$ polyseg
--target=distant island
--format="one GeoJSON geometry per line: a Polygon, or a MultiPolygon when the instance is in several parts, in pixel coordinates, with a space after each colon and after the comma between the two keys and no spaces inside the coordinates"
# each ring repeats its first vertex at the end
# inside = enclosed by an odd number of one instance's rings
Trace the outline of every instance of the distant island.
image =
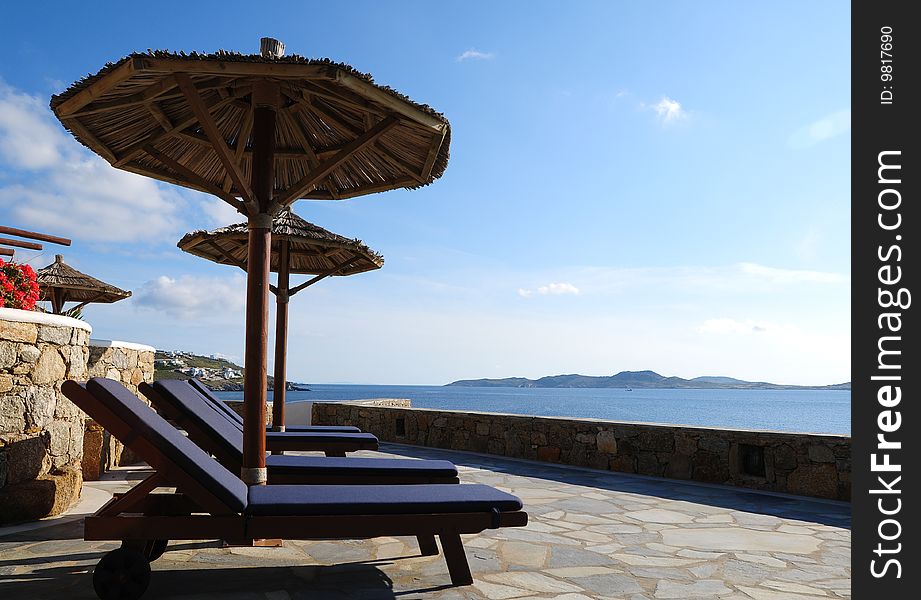
{"type": "Polygon", "coordinates": [[[447,386],[474,387],[560,388],[620,388],[641,389],[645,388],[698,389],[743,389],[766,390],[851,390],[851,382],[820,386],[805,386],[776,384],[764,382],[750,382],[729,377],[713,376],[705,376],[688,379],[677,377],[666,377],[648,369],[643,371],[623,371],[611,376],[589,376],[574,374],[547,376],[535,380],[518,377],[491,379],[460,380],[447,384],[447,386]]]}
{"type": "MultiPolygon", "coordinates": [[[[182,351],[157,350],[155,354],[154,370],[154,380],[197,378],[211,389],[217,391],[243,391],[243,368],[217,355],[204,356],[182,351]]],[[[306,385],[287,381],[285,390],[292,391],[310,391],[306,385]]],[[[273,389],[274,381],[272,376],[268,376],[268,390],[273,389]]]]}

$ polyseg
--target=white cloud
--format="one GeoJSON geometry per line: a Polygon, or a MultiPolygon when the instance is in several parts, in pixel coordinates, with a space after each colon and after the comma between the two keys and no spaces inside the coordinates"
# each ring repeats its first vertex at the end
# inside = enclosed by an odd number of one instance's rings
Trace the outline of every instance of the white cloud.
{"type": "MultiPolygon", "coordinates": [[[[9,214],[26,226],[32,226],[55,234],[87,241],[152,243],[171,239],[188,227],[181,214],[190,205],[178,187],[162,184],[152,179],[112,168],[108,163],[83,147],[60,126],[48,107],[46,99],[25,94],[0,81],[0,157],[8,167],[0,191],[0,203],[10,207],[9,214]]],[[[213,216],[215,212],[205,207],[204,211],[213,216]]]]}
{"type": "Polygon", "coordinates": [[[851,113],[850,109],[844,109],[821,118],[797,130],[790,136],[789,143],[791,147],[800,149],[808,147],[844,134],[850,131],[851,113]]]}
{"type": "Polygon", "coordinates": [[[463,52],[463,53],[456,57],[456,62],[462,62],[468,60],[490,60],[494,58],[495,54],[491,52],[484,52],[472,48],[463,52]]]}
{"type": "Polygon", "coordinates": [[[232,316],[242,320],[245,303],[245,279],[242,275],[220,278],[185,275],[177,279],[163,276],[143,284],[136,292],[134,302],[136,306],[162,312],[172,317],[187,320],[196,320],[206,317],[232,316]]]}
{"type": "Polygon", "coordinates": [[[800,270],[769,267],[753,263],[740,263],[738,266],[742,273],[770,283],[784,284],[797,283],[842,283],[847,281],[847,277],[836,273],[808,270],[800,270]]]}
{"type": "Polygon", "coordinates": [[[787,332],[793,332],[796,330],[791,326],[778,326],[772,323],[761,321],[748,320],[740,321],[729,318],[715,318],[706,321],[695,329],[699,332],[703,333],[724,334],[755,334],[787,332]]]}
{"type": "Polygon", "coordinates": [[[50,114],[43,99],[20,92],[0,80],[0,154],[6,163],[16,168],[29,169],[38,169],[52,167],[62,160],[62,150],[70,141],[64,131],[48,118],[50,114]]]}
{"type": "Polygon", "coordinates": [[[664,95],[659,102],[652,106],[659,120],[662,125],[668,125],[685,118],[687,114],[679,102],[664,95]]]}
{"type": "MultiPolygon", "coordinates": [[[[566,282],[552,283],[536,288],[536,293],[543,295],[577,295],[581,292],[577,287],[570,283],[566,282]]],[[[535,290],[519,288],[518,293],[520,297],[529,298],[534,295],[535,290]]]]}
{"type": "Polygon", "coordinates": [[[537,291],[543,295],[562,295],[569,294],[578,295],[581,291],[571,283],[565,282],[560,283],[551,283],[545,286],[539,287],[537,291]]]}
{"type": "Polygon", "coordinates": [[[222,200],[208,196],[204,198],[201,207],[202,211],[208,216],[216,227],[220,227],[241,222],[247,220],[244,216],[226,202],[222,200]]]}

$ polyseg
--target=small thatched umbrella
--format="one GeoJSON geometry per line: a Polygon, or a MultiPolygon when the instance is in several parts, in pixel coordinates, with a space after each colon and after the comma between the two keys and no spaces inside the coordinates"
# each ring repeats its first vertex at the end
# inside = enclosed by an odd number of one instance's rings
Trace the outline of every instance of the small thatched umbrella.
{"type": "Polygon", "coordinates": [[[443,115],[373,81],[371,77],[341,63],[283,55],[284,45],[274,39],[262,38],[260,56],[228,53],[186,55],[159,51],[132,54],[79,81],[50,101],[53,112],[77,139],[118,168],[213,194],[248,216],[247,302],[244,397],[244,453],[241,477],[248,484],[266,483],[265,449],[266,365],[271,218],[300,198],[334,200],[400,188],[418,188],[439,178],[447,167],[450,127],[443,115]]]}
{"type": "MultiPolygon", "coordinates": [[[[276,338],[272,421],[274,429],[283,431],[286,384],[286,356],[289,297],[329,276],[347,276],[381,268],[384,262],[382,256],[365,245],[359,240],[346,238],[306,221],[287,208],[274,218],[272,227],[270,269],[278,274],[278,285],[271,288],[276,295],[276,338]],[[311,279],[294,287],[290,287],[289,274],[315,275],[311,279]]],[[[195,231],[187,234],[178,242],[178,247],[184,251],[217,263],[233,265],[247,271],[248,232],[246,223],[239,223],[211,231],[195,231]]]]}
{"type": "Polygon", "coordinates": [[[68,302],[78,302],[78,304],[65,312],[72,313],[91,303],[113,303],[131,296],[131,292],[124,290],[85,274],[64,263],[62,255],[57,254],[54,262],[36,272],[36,278],[40,291],[40,300],[50,301],[52,305],[52,313],[57,314],[64,314],[64,305],[68,302]]]}

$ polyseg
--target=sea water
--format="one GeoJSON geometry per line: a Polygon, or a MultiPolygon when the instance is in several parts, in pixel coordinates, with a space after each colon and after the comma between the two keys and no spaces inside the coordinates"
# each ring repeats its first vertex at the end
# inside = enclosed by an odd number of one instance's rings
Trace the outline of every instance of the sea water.
{"type": "MultiPolygon", "coordinates": [[[[625,421],[816,433],[850,434],[850,390],[746,390],[724,389],[653,389],[593,388],[527,388],[435,386],[352,385],[310,384],[310,391],[289,391],[286,396],[288,402],[385,398],[410,398],[414,407],[459,411],[473,411],[625,421]]],[[[219,392],[223,399],[242,399],[242,392],[219,392]]]]}

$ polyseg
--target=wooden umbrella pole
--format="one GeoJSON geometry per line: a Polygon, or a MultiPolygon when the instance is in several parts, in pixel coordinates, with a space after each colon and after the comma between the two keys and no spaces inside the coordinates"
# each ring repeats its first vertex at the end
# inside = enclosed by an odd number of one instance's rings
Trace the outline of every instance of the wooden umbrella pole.
{"type": "Polygon", "coordinates": [[[290,254],[289,242],[286,238],[279,245],[279,263],[276,302],[276,320],[274,366],[274,383],[272,418],[273,430],[280,431],[285,431],[286,369],[286,354],[287,342],[289,290],[290,254]]]}
{"type": "Polygon", "coordinates": [[[57,288],[53,288],[51,296],[52,308],[53,314],[63,314],[63,307],[65,303],[64,295],[65,293],[63,289],[57,288]]]}
{"type": "Polygon", "coordinates": [[[276,84],[268,82],[256,82],[253,92],[254,119],[252,137],[253,143],[251,187],[260,212],[249,216],[249,227],[246,321],[245,375],[244,380],[244,436],[241,478],[247,484],[265,484],[268,478],[265,465],[266,431],[268,307],[272,216],[268,211],[271,205],[274,182],[274,157],[276,109],[280,102],[280,93],[276,84]]]}

